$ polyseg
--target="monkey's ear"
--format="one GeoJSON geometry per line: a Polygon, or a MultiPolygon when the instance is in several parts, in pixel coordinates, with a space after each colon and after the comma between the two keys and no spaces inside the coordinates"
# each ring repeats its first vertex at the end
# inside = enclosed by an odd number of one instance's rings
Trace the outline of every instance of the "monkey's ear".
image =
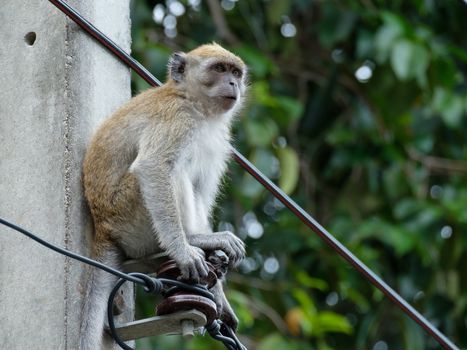
{"type": "Polygon", "coordinates": [[[168,69],[169,77],[175,81],[180,82],[183,78],[185,70],[186,60],[186,54],[182,52],[176,52],[169,58],[168,69]]]}

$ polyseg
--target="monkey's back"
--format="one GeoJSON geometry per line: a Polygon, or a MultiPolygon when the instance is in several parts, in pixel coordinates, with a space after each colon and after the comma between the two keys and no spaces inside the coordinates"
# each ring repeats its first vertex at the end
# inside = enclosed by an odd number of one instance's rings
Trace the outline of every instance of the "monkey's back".
{"type": "MultiPolygon", "coordinates": [[[[172,88],[166,85],[156,89],[150,89],[136,96],[118,110],[100,126],[92,138],[84,159],[83,168],[83,180],[86,199],[89,205],[96,225],[102,224],[103,219],[125,220],[127,213],[131,212],[131,208],[140,204],[140,198],[137,178],[129,170],[138,155],[139,141],[143,132],[149,128],[157,134],[159,124],[167,124],[166,116],[173,114],[173,99],[177,97],[172,88]]],[[[170,138],[170,134],[163,137],[170,138]]]]}

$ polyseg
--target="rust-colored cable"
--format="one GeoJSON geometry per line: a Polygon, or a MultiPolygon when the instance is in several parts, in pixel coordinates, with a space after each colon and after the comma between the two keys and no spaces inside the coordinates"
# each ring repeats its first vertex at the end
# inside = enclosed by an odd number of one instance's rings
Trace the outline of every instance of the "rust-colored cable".
{"type": "MultiPolygon", "coordinates": [[[[372,284],[401,309],[405,313],[415,321],[445,349],[452,350],[460,350],[447,337],[436,328],[393,289],[387,284],[324,228],[309,214],[296,203],[270,180],[263,174],[238,151],[234,149],[233,151],[235,160],[239,164],[290,210],[304,223],[316,233],[325,243],[346,260],[372,284]]],[[[113,53],[122,61],[136,72],[152,86],[160,86],[161,82],[154,76],[136,60],[125,52],[116,44],[96,28],[71,7],[61,0],[48,0],[68,16],[84,30],[113,53]]]]}

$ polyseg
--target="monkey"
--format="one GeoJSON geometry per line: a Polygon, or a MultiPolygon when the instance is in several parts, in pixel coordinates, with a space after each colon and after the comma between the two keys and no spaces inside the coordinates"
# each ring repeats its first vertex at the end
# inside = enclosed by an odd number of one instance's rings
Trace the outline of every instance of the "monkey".
{"type": "MultiPolygon", "coordinates": [[[[213,208],[232,148],[230,127],[234,118],[242,108],[247,88],[247,68],[242,59],[217,44],[204,44],[189,52],[174,52],[169,60],[166,83],[157,88],[151,88],[134,97],[103,122],[91,139],[83,161],[84,194],[90,209],[94,225],[92,255],[96,260],[118,268],[125,258],[138,258],[163,251],[177,263],[182,279],[196,281],[208,274],[204,251],[221,250],[228,256],[230,266],[237,266],[245,255],[245,243],[232,232],[213,232],[210,221],[213,208]]],[[[116,278],[96,269],[91,272],[85,296],[80,342],[81,350],[100,350],[104,325],[106,301],[116,278]]],[[[224,294],[220,280],[212,289],[220,318],[235,330],[239,322],[224,294]]]]}

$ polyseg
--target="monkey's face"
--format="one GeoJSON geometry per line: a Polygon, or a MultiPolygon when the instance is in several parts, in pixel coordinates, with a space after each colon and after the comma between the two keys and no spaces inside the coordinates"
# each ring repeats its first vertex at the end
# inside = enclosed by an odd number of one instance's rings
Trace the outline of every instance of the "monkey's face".
{"type": "Polygon", "coordinates": [[[204,45],[188,53],[175,53],[171,58],[169,65],[169,77],[178,84],[179,88],[183,89],[187,94],[201,104],[203,109],[210,114],[217,114],[234,113],[242,104],[245,92],[246,68],[242,60],[233,54],[216,44],[204,45]]]}
{"type": "Polygon", "coordinates": [[[204,92],[207,98],[206,102],[218,107],[220,109],[224,111],[230,111],[242,98],[244,88],[243,75],[243,69],[236,64],[220,60],[215,59],[208,61],[200,67],[202,71],[199,75],[200,92],[204,92]]]}

